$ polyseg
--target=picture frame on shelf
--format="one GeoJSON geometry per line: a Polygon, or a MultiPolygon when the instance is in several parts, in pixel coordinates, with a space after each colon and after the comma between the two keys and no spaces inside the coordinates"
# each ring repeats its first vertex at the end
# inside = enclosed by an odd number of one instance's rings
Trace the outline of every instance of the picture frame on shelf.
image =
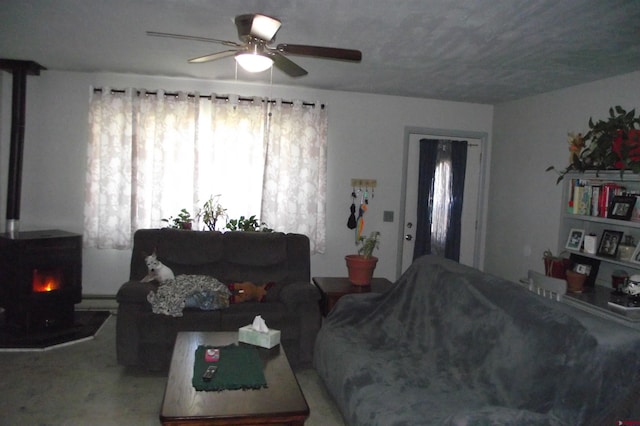
{"type": "Polygon", "coordinates": [[[585,234],[585,230],[583,229],[572,228],[569,233],[569,235],[565,247],[567,249],[576,251],[580,251],[584,238],[585,234]]]}
{"type": "Polygon", "coordinates": [[[604,230],[601,238],[598,250],[597,255],[610,258],[616,258],[619,245],[622,239],[623,232],[619,231],[609,230],[604,230]]]}
{"type": "Polygon", "coordinates": [[[583,245],[584,253],[596,255],[598,246],[597,245],[597,238],[596,234],[592,233],[589,234],[584,236],[583,245]]]}
{"type": "Polygon", "coordinates": [[[636,201],[636,196],[615,196],[612,201],[608,213],[608,217],[612,219],[630,221],[636,201]]]}
{"type": "Polygon", "coordinates": [[[640,242],[636,247],[630,259],[630,262],[638,264],[640,264],[640,242]]]}
{"type": "Polygon", "coordinates": [[[574,271],[580,273],[586,274],[587,278],[585,281],[585,287],[594,287],[595,283],[598,273],[600,265],[600,260],[594,258],[583,256],[576,254],[572,253],[570,256],[570,268],[574,271]]]}
{"type": "Polygon", "coordinates": [[[634,196],[636,200],[634,207],[632,211],[632,215],[630,221],[639,222],[640,222],[640,194],[634,193],[630,193],[629,196],[634,196]]]}

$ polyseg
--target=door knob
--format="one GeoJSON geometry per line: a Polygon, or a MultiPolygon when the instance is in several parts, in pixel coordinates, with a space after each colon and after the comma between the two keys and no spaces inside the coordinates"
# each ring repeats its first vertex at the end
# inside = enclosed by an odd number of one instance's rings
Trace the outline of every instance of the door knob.
{"type": "Polygon", "coordinates": [[[413,239],[412,235],[410,234],[406,234],[405,236],[405,240],[410,241],[413,239]]]}

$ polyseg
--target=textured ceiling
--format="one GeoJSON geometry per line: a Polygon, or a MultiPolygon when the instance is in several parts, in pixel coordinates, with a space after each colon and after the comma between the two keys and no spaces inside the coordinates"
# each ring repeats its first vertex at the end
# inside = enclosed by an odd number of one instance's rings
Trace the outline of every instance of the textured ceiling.
{"type": "MultiPolygon", "coordinates": [[[[192,77],[226,81],[235,79],[235,62],[232,57],[205,64],[188,64],[186,59],[227,49],[212,43],[148,37],[146,30],[177,33],[237,41],[233,17],[245,13],[263,13],[279,19],[284,23],[277,36],[278,43],[310,44],[361,49],[364,60],[357,64],[303,57],[288,56],[310,72],[306,77],[291,78],[277,70],[273,72],[273,84],[494,104],[630,72],[640,70],[640,0],[361,0],[46,0],[0,0],[0,58],[33,60],[52,70],[107,71],[155,75],[192,77]]],[[[253,76],[238,72],[239,80],[269,82],[269,72],[253,76]]]]}

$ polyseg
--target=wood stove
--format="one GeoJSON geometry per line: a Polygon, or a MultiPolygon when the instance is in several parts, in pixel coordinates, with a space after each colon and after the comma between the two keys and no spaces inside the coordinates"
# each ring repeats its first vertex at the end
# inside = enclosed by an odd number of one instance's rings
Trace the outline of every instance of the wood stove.
{"type": "Polygon", "coordinates": [[[74,326],[74,305],[80,302],[82,297],[81,277],[82,273],[82,235],[56,230],[23,232],[16,234],[0,234],[0,304],[5,310],[5,324],[11,330],[20,333],[29,333],[74,326]]]}
{"type": "Polygon", "coordinates": [[[56,230],[20,232],[19,225],[21,188],[26,105],[26,84],[28,75],[38,75],[47,68],[33,61],[6,59],[0,59],[0,70],[9,72],[13,75],[10,146],[7,194],[6,233],[0,235],[0,307],[4,307],[5,317],[5,326],[11,331],[30,333],[74,326],[74,305],[80,302],[82,297],[81,275],[82,261],[82,235],[56,230]]]}

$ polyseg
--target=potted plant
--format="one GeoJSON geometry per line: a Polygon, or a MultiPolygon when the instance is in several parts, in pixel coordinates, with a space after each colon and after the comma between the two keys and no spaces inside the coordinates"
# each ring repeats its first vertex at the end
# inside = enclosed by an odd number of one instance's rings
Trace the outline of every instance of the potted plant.
{"type": "Polygon", "coordinates": [[[345,256],[348,272],[349,281],[354,285],[366,286],[370,285],[374,270],[377,264],[378,258],[372,255],[374,249],[379,248],[380,238],[380,232],[376,231],[371,233],[369,237],[361,237],[356,240],[356,245],[359,245],[358,254],[354,254],[345,256]]]}
{"type": "MultiPolygon", "coordinates": [[[[570,165],[559,172],[558,184],[566,174],[572,171],[583,172],[587,170],[620,170],[621,176],[625,170],[630,170],[634,173],[640,173],[640,117],[636,117],[634,109],[628,112],[619,106],[609,108],[609,119],[594,122],[591,117],[588,124],[589,130],[584,136],[580,133],[569,133],[570,165]]],[[[555,166],[549,166],[546,171],[555,170],[555,166]]]]}
{"type": "Polygon", "coordinates": [[[566,271],[570,266],[570,260],[565,257],[561,257],[562,253],[557,256],[553,255],[552,251],[548,249],[543,252],[543,258],[545,270],[545,275],[548,276],[560,279],[566,279],[566,271]]]}
{"type": "Polygon", "coordinates": [[[226,210],[221,204],[219,200],[221,196],[219,193],[218,195],[212,196],[206,201],[196,215],[197,219],[201,219],[207,228],[211,231],[215,231],[217,223],[220,218],[227,218],[226,210]]]}
{"type": "Polygon", "coordinates": [[[177,217],[170,216],[167,220],[166,218],[160,219],[164,222],[168,223],[170,228],[179,229],[184,229],[191,230],[192,228],[193,219],[188,211],[184,208],[180,210],[180,211],[177,217]]]}
{"type": "Polygon", "coordinates": [[[267,227],[266,222],[259,223],[255,215],[253,215],[246,219],[245,216],[241,216],[237,219],[232,219],[227,222],[226,228],[232,231],[260,232],[273,232],[273,229],[267,227]]]}

